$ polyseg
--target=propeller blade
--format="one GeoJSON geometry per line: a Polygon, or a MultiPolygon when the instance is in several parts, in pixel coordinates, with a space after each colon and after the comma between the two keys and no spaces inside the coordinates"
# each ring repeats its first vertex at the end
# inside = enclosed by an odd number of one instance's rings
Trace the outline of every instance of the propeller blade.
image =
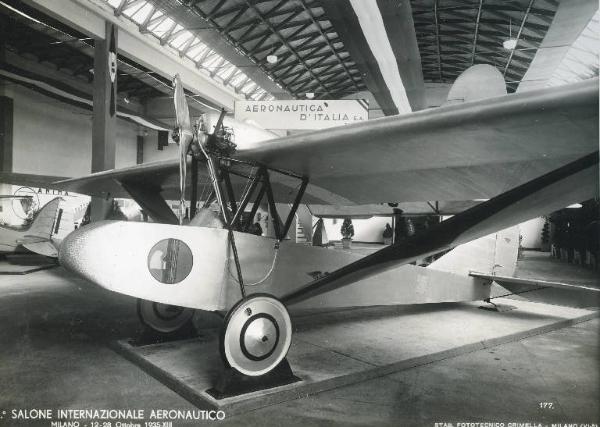
{"type": "Polygon", "coordinates": [[[173,82],[174,84],[174,102],[177,126],[179,129],[179,153],[180,185],[180,200],[179,223],[182,225],[185,211],[185,188],[187,168],[187,155],[189,146],[193,139],[193,132],[191,124],[190,114],[182,83],[179,75],[175,75],[173,82]]]}
{"type": "Polygon", "coordinates": [[[182,83],[179,75],[175,75],[173,82],[174,84],[174,102],[177,126],[178,126],[181,138],[189,138],[190,141],[193,136],[193,130],[192,128],[189,110],[182,83]]]}

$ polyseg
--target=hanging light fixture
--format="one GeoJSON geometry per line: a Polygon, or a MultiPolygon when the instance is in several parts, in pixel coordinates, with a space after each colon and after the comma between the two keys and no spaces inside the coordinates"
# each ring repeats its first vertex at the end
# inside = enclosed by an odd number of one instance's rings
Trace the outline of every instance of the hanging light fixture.
{"type": "Polygon", "coordinates": [[[277,63],[278,59],[277,55],[273,54],[271,54],[267,56],[266,59],[269,64],[273,64],[277,63]]]}
{"type": "Polygon", "coordinates": [[[513,38],[509,38],[503,42],[503,45],[504,49],[509,50],[513,50],[515,49],[517,44],[517,40],[513,38]]]}
{"type": "Polygon", "coordinates": [[[310,92],[307,92],[305,95],[307,99],[313,99],[314,97],[314,93],[310,92]]]}

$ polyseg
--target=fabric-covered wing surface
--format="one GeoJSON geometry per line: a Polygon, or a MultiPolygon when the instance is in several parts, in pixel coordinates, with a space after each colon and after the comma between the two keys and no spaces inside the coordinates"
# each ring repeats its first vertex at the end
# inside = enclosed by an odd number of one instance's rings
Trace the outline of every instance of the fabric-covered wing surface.
{"type": "MultiPolygon", "coordinates": [[[[259,162],[276,169],[287,170],[307,176],[310,180],[303,202],[308,203],[346,205],[402,201],[465,200],[489,198],[546,173],[597,149],[598,143],[598,78],[576,84],[423,111],[402,116],[389,117],[352,125],[265,141],[260,146],[245,150],[241,147],[236,158],[259,162]]],[[[85,177],[47,183],[46,187],[99,196],[130,197],[119,182],[136,182],[162,194],[165,199],[175,200],[179,198],[178,159],[91,174],[85,177]]],[[[271,179],[277,202],[290,202],[291,192],[298,182],[274,173],[271,179]]],[[[238,181],[237,186],[242,187],[246,182],[238,181]]],[[[10,182],[5,173],[3,181],[10,182]]],[[[242,137],[238,146],[243,147],[242,137]]]]}
{"type": "Polygon", "coordinates": [[[384,118],[319,132],[297,135],[284,139],[267,141],[259,148],[239,155],[282,169],[290,169],[310,177],[309,196],[318,187],[355,203],[437,200],[465,200],[492,197],[595,150],[598,145],[598,79],[545,90],[495,98],[482,101],[428,110],[407,115],[384,118]]]}

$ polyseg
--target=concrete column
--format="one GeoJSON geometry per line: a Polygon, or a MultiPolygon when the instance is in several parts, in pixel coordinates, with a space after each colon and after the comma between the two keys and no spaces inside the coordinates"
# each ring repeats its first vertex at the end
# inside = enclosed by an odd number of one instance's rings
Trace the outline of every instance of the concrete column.
{"type": "MultiPolygon", "coordinates": [[[[5,172],[13,172],[13,100],[5,96],[0,96],[0,171],[5,172]]],[[[10,215],[8,207],[11,203],[3,203],[0,207],[0,219],[5,222],[10,222],[14,220],[10,215]]],[[[0,195],[8,195],[12,194],[12,186],[7,184],[0,184],[0,195]]]]}
{"type": "Polygon", "coordinates": [[[136,164],[142,164],[143,162],[144,142],[144,136],[142,135],[138,135],[137,138],[136,162],[136,164]]]}
{"type": "Polygon", "coordinates": [[[13,172],[13,99],[5,96],[0,96],[0,170],[3,172],[13,172]]]}
{"type": "MultiPolygon", "coordinates": [[[[12,98],[6,97],[4,91],[3,86],[0,85],[0,171],[5,172],[12,172],[13,148],[13,102],[12,98]]],[[[4,17],[0,16],[0,62],[5,62],[6,58],[6,51],[5,46],[6,34],[8,26],[8,19],[4,17]]],[[[8,222],[6,208],[8,204],[0,205],[0,219],[5,222],[8,222]]],[[[12,185],[0,184],[0,194],[12,194],[12,185]]]]}
{"type": "MultiPolygon", "coordinates": [[[[0,171],[7,172],[12,172],[13,148],[13,98],[5,97],[3,91],[0,94],[0,171]]],[[[8,19],[0,16],[0,62],[5,62],[5,58],[6,48],[4,40],[6,40],[6,34],[8,26],[8,19]]]]}
{"type": "MultiPolygon", "coordinates": [[[[92,160],[91,171],[96,172],[115,168],[116,131],[117,69],[116,55],[117,51],[117,28],[113,23],[105,22],[105,39],[95,39],[94,60],[93,114],[92,139],[92,160]]],[[[106,218],[110,212],[113,204],[112,198],[106,199],[93,197],[91,203],[91,221],[98,221],[106,218]]]]}

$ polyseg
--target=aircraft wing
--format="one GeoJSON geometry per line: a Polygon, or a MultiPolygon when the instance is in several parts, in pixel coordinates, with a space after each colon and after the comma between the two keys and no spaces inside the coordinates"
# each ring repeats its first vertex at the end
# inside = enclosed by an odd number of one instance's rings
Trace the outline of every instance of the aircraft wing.
{"type": "MultiPolygon", "coordinates": [[[[236,158],[258,162],[272,168],[291,171],[310,177],[303,203],[346,205],[377,203],[393,201],[461,200],[488,199],[535,178],[596,150],[598,143],[598,78],[575,84],[432,109],[409,114],[372,120],[361,123],[265,141],[245,148],[240,137],[236,158]]],[[[130,197],[122,186],[122,182],[133,182],[149,191],[161,191],[164,199],[179,200],[178,158],[170,160],[92,174],[85,177],[53,182],[50,187],[91,195],[119,197],[130,197]]],[[[291,189],[296,187],[297,181],[292,182],[283,175],[273,174],[271,179],[276,202],[291,202],[291,189]]],[[[237,185],[242,188],[245,182],[238,181],[237,185]]]]}
{"type": "Polygon", "coordinates": [[[321,197],[331,204],[349,205],[353,203],[336,203],[336,197],[360,204],[394,201],[461,200],[488,199],[598,149],[598,79],[582,83],[427,110],[400,116],[388,117],[357,124],[267,141],[251,151],[239,153],[241,157],[261,162],[275,168],[290,170],[311,177],[307,193],[321,197]]]}
{"type": "MultiPolygon", "coordinates": [[[[52,184],[56,182],[68,178],[66,177],[31,174],[22,173],[2,172],[0,170],[0,183],[24,186],[39,188],[57,189],[57,190],[61,189],[52,184]]],[[[8,197],[15,197],[13,196],[5,196],[8,197]]]]}
{"type": "Polygon", "coordinates": [[[40,243],[51,242],[50,238],[43,237],[32,235],[25,235],[24,237],[18,240],[17,239],[17,243],[23,245],[40,243]]]}

